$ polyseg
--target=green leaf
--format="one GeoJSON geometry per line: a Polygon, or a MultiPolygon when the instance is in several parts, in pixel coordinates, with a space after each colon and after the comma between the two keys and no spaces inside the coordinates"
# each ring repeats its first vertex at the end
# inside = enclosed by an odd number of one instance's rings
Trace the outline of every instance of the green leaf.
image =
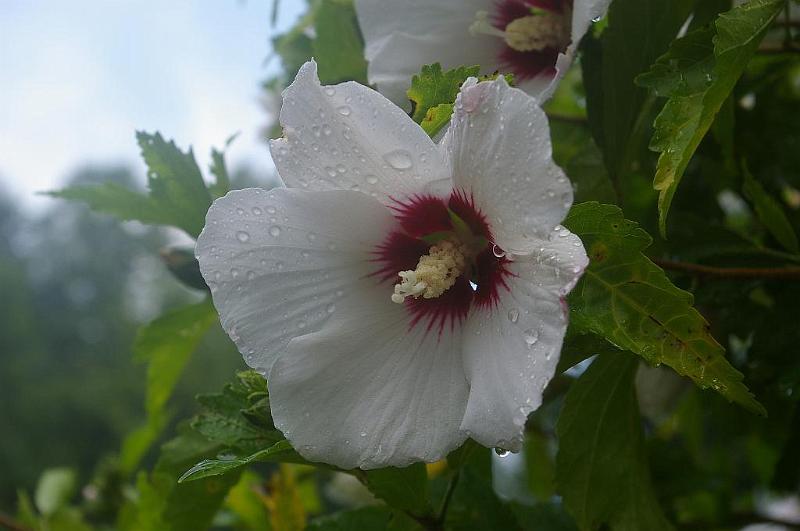
{"type": "Polygon", "coordinates": [[[163,248],[159,253],[162,260],[171,274],[183,284],[188,287],[199,290],[208,291],[208,287],[200,272],[199,263],[194,254],[194,249],[172,247],[174,248],[163,248]]]}
{"type": "Polygon", "coordinates": [[[550,122],[551,136],[553,147],[553,160],[562,167],[572,183],[575,191],[575,202],[590,200],[594,200],[611,203],[616,202],[616,195],[603,162],[603,157],[586,127],[564,122],[551,118],[550,122]]]}
{"type": "Polygon", "coordinates": [[[318,73],[322,84],[332,84],[350,80],[356,81],[363,84],[367,84],[367,63],[365,59],[363,50],[364,46],[352,0],[322,0],[319,6],[314,19],[315,37],[312,44],[313,53],[318,65],[318,73]]]}
{"type": "Polygon", "coordinates": [[[391,512],[385,507],[365,507],[354,510],[343,511],[321,517],[312,521],[307,528],[308,531],[384,531],[389,528],[390,523],[392,516],[391,512]]]}
{"type": "Polygon", "coordinates": [[[443,71],[439,62],[434,64],[422,66],[420,73],[413,76],[411,86],[408,90],[407,94],[412,103],[411,117],[419,124],[426,124],[431,130],[425,129],[431,136],[447,123],[453,110],[452,104],[454,103],[462,85],[468,77],[477,76],[480,70],[480,66],[462,66],[451,70],[443,71]]]}
{"type": "Polygon", "coordinates": [[[77,487],[77,475],[74,469],[67,468],[54,468],[45,470],[39,478],[34,497],[35,504],[40,513],[46,516],[51,515],[68,504],[71,497],[75,494],[77,487]]]}
{"type": "Polygon", "coordinates": [[[759,219],[775,239],[786,249],[794,253],[798,253],[798,240],[795,232],[785,213],[778,202],[773,198],[753,176],[745,164],[743,168],[744,180],[744,186],[743,190],[746,197],[752,201],[757,215],[759,219]]]}
{"type": "Polygon", "coordinates": [[[530,490],[537,500],[545,501],[551,498],[554,494],[554,484],[555,476],[554,465],[552,457],[548,447],[548,439],[542,434],[538,432],[527,432],[524,443],[524,452],[527,475],[527,482],[530,490]]]}
{"type": "Polygon", "coordinates": [[[231,145],[238,135],[238,133],[231,136],[226,140],[224,150],[218,150],[212,147],[211,154],[212,161],[209,169],[211,174],[215,176],[215,182],[207,188],[213,198],[218,198],[224,196],[230,189],[230,178],[225,161],[225,151],[231,145]]]}
{"type": "Polygon", "coordinates": [[[445,529],[456,531],[473,531],[494,530],[515,531],[520,529],[515,516],[510,507],[498,498],[492,486],[491,455],[492,450],[479,446],[474,443],[460,471],[460,478],[453,493],[446,516],[445,529]]]}
{"type": "Polygon", "coordinates": [[[254,371],[245,371],[238,374],[237,382],[225,385],[222,393],[201,395],[196,397],[205,410],[192,420],[191,426],[208,439],[245,454],[251,454],[271,446],[284,439],[283,435],[274,427],[270,413],[266,383],[263,377],[254,371]]]}
{"type": "Polygon", "coordinates": [[[177,309],[164,315],[140,329],[134,344],[134,356],[137,361],[148,363],[145,405],[148,420],[144,426],[130,435],[123,444],[121,456],[121,465],[124,471],[132,471],[152,443],[157,437],[166,421],[165,406],[190,357],[210,327],[217,322],[217,315],[209,299],[202,302],[177,309]]]}
{"type": "Polygon", "coordinates": [[[367,488],[378,498],[383,500],[391,507],[421,516],[431,515],[433,511],[428,496],[428,480],[425,464],[417,463],[404,468],[396,468],[392,467],[367,471],[365,473],[367,488]]]}
{"type": "Polygon", "coordinates": [[[180,430],[180,435],[163,445],[160,457],[151,475],[141,474],[137,483],[140,499],[122,512],[120,529],[134,531],[149,529],[176,531],[195,531],[209,528],[229,490],[237,483],[240,474],[234,473],[219,477],[210,477],[186,484],[178,484],[178,476],[192,464],[219,451],[219,446],[204,439],[184,426],[180,430]]]}
{"type": "Polygon", "coordinates": [[[591,261],[584,275],[569,297],[572,324],[576,332],[591,331],[604,337],[613,344],[640,355],[652,364],[666,364],[704,388],[711,387],[722,395],[756,413],[765,414],[765,410],[742,383],[743,375],[726,361],[723,347],[710,335],[708,322],[692,307],[693,299],[691,294],[674,286],[660,269],[641,252],[652,243],[650,236],[633,222],[624,219],[619,207],[591,202],[575,205],[564,222],[565,226],[581,237],[591,261]]]}
{"type": "Polygon", "coordinates": [[[669,98],[655,121],[655,131],[650,145],[651,149],[660,153],[653,185],[659,193],[659,224],[661,233],[666,234],[666,218],[677,187],[693,154],[712,125],[717,114],[728,97],[771,23],[784,5],[784,0],[753,0],[722,14],[716,19],[714,30],[700,29],[677,41],[642,80],[644,84],[656,87],[657,94],[668,94],[669,98]],[[704,57],[701,53],[709,48],[704,44],[713,36],[713,52],[704,57]]]}
{"type": "Polygon", "coordinates": [[[82,185],[47,193],[52,196],[88,204],[93,210],[115,216],[123,220],[136,220],[146,224],[169,225],[184,229],[190,236],[197,237],[204,226],[206,213],[211,203],[212,199],[190,149],[187,153],[181,152],[172,141],[166,142],[158,132],[152,135],[138,131],[137,139],[148,168],[148,195],[144,195],[114,183],[107,183],[97,186],[82,185]]]}
{"type": "Polygon", "coordinates": [[[633,357],[623,354],[605,354],[598,357],[568,392],[557,425],[559,448],[557,456],[557,483],[567,508],[581,530],[593,530],[605,523],[612,523],[612,529],[629,531],[638,530],[658,531],[673,529],[662,514],[653,494],[648,471],[634,382],[638,361],[633,357]]]}
{"type": "Polygon", "coordinates": [[[194,481],[209,477],[223,475],[254,462],[283,462],[303,464],[309,464],[292,447],[288,440],[282,440],[270,447],[244,457],[228,456],[216,459],[206,459],[194,465],[179,478],[179,483],[194,481]]]}
{"type": "Polygon", "coordinates": [[[640,158],[639,151],[646,152],[645,146],[639,144],[649,121],[650,109],[646,91],[636,86],[633,81],[636,76],[644,71],[667,49],[687,17],[694,2],[690,0],[615,0],[611,5],[607,16],[608,24],[598,42],[589,37],[585,40],[584,57],[581,63],[586,90],[588,116],[593,135],[598,146],[602,150],[609,175],[616,182],[631,169],[632,162],[640,158]]]}

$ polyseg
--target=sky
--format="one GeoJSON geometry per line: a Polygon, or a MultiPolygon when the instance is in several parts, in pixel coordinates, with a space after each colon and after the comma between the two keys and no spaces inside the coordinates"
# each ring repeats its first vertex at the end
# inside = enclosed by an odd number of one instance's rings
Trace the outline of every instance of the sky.
{"type": "Polygon", "coordinates": [[[304,0],[281,0],[277,28],[270,28],[271,0],[4,0],[0,1],[0,185],[30,211],[46,207],[52,200],[34,193],[58,188],[72,172],[89,164],[128,164],[143,181],[145,175],[134,136],[135,130],[159,131],[183,148],[192,146],[201,168],[207,169],[211,146],[222,147],[230,134],[241,133],[228,152],[229,166],[248,165],[266,181],[275,169],[259,130],[269,118],[259,102],[259,83],[278,68],[277,61],[265,63],[271,52],[269,38],[291,26],[305,6],[304,0]]]}

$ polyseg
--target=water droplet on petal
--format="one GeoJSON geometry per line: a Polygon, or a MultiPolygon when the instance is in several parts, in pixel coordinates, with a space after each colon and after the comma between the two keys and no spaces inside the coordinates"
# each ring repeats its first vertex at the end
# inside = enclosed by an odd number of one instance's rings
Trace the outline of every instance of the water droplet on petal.
{"type": "Polygon", "coordinates": [[[324,89],[325,94],[329,96],[334,96],[336,92],[335,88],[330,86],[325,86],[324,89]]]}
{"type": "Polygon", "coordinates": [[[498,448],[494,448],[495,453],[501,458],[504,458],[506,457],[511,453],[507,450],[502,448],[496,447],[498,448]]]}
{"type": "Polygon", "coordinates": [[[529,348],[533,346],[537,342],[539,338],[539,334],[538,330],[530,329],[523,332],[523,337],[525,341],[529,348]]]}
{"type": "Polygon", "coordinates": [[[372,175],[366,175],[364,179],[368,184],[373,185],[377,184],[379,180],[376,176],[372,175]]]}
{"type": "Polygon", "coordinates": [[[308,240],[312,242],[316,240],[317,236],[314,232],[309,232],[307,236],[308,240]]]}
{"type": "Polygon", "coordinates": [[[268,230],[269,234],[273,237],[277,237],[280,235],[281,231],[280,227],[273,225],[268,230]]]}
{"type": "Polygon", "coordinates": [[[515,309],[511,309],[508,313],[508,318],[510,322],[515,323],[518,321],[519,315],[519,310],[515,309]]]}
{"type": "Polygon", "coordinates": [[[504,250],[498,246],[497,245],[493,245],[492,250],[493,255],[498,258],[504,258],[506,254],[504,250]]]}
{"type": "Polygon", "coordinates": [[[345,105],[338,108],[337,111],[343,116],[349,116],[351,113],[351,109],[350,107],[345,105]]]}
{"type": "Polygon", "coordinates": [[[237,239],[241,242],[244,243],[249,241],[250,237],[249,233],[244,231],[238,231],[236,235],[237,239]]]}
{"type": "Polygon", "coordinates": [[[393,168],[401,171],[409,169],[414,165],[410,154],[404,150],[395,150],[384,155],[384,160],[393,168]]]}
{"type": "Polygon", "coordinates": [[[259,216],[263,214],[263,212],[261,208],[259,207],[253,207],[252,209],[252,213],[257,216],[259,216]]]}

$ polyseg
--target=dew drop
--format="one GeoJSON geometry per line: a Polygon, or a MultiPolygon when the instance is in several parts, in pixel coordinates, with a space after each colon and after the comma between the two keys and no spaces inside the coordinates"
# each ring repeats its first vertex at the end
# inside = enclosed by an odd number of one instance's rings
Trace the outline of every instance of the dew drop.
{"type": "Polygon", "coordinates": [[[326,308],[327,313],[330,314],[334,313],[335,309],[335,304],[331,303],[326,308]]]}
{"type": "Polygon", "coordinates": [[[239,270],[235,268],[232,268],[230,272],[232,278],[236,279],[239,275],[239,270]]]}
{"type": "Polygon", "coordinates": [[[343,116],[349,116],[351,113],[351,109],[350,107],[345,105],[338,108],[337,111],[343,116]]]}
{"type": "Polygon", "coordinates": [[[494,448],[494,450],[495,454],[499,456],[501,458],[505,458],[511,453],[507,450],[502,448],[496,447],[498,448],[494,448]]]}
{"type": "Polygon", "coordinates": [[[532,329],[524,331],[523,336],[525,341],[529,348],[533,346],[537,342],[539,338],[539,331],[532,329]]]}
{"type": "Polygon", "coordinates": [[[518,321],[519,317],[519,310],[515,309],[511,309],[508,313],[508,318],[510,322],[515,323],[518,321]]]}
{"type": "Polygon", "coordinates": [[[395,150],[384,155],[384,160],[393,168],[401,171],[409,169],[414,165],[410,154],[404,150],[395,150]]]}
{"type": "Polygon", "coordinates": [[[249,241],[250,237],[249,233],[244,231],[238,231],[236,235],[237,238],[240,242],[245,243],[249,241]]]}
{"type": "Polygon", "coordinates": [[[334,167],[328,166],[326,166],[325,169],[326,173],[331,177],[336,177],[337,175],[337,171],[334,167]]]}
{"type": "Polygon", "coordinates": [[[373,185],[377,184],[378,183],[378,179],[376,176],[372,175],[366,175],[364,179],[368,184],[373,185]]]}
{"type": "Polygon", "coordinates": [[[252,209],[252,213],[257,216],[259,216],[263,214],[263,210],[259,207],[253,207],[252,209]]]}
{"type": "Polygon", "coordinates": [[[347,168],[343,165],[342,164],[338,164],[336,167],[336,171],[340,174],[343,174],[347,172],[347,168]]]}
{"type": "Polygon", "coordinates": [[[322,127],[322,131],[324,135],[328,136],[332,134],[332,130],[330,126],[328,124],[324,124],[322,127]]]}
{"type": "Polygon", "coordinates": [[[362,437],[366,437],[367,433],[365,432],[361,432],[360,435],[362,437]]]}
{"type": "Polygon", "coordinates": [[[276,209],[275,208],[270,206],[271,207],[267,207],[267,209],[266,209],[269,214],[274,214],[276,213],[276,209]]]}
{"type": "Polygon", "coordinates": [[[277,237],[280,235],[281,231],[280,227],[273,225],[268,230],[269,234],[273,237],[277,237]]]}
{"type": "Polygon", "coordinates": [[[312,242],[316,240],[317,239],[317,235],[313,232],[309,232],[307,235],[308,240],[312,242]]]}
{"type": "Polygon", "coordinates": [[[325,94],[329,96],[334,96],[336,92],[335,88],[330,86],[326,86],[324,89],[325,94]]]}
{"type": "Polygon", "coordinates": [[[498,246],[497,245],[493,245],[492,250],[493,255],[498,258],[502,258],[506,255],[505,251],[498,246]]]}
{"type": "Polygon", "coordinates": [[[246,275],[246,278],[249,280],[254,280],[256,276],[256,273],[253,271],[248,271],[246,275]]]}

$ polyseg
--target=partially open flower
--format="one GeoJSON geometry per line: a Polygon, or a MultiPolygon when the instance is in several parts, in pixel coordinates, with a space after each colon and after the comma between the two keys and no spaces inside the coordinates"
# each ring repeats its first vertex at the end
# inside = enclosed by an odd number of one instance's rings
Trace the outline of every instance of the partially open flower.
{"type": "Polygon", "coordinates": [[[369,79],[384,94],[398,104],[405,104],[409,80],[423,65],[438,62],[446,68],[477,64],[488,74],[497,70],[514,75],[519,87],[542,101],[551,95],[558,81],[570,66],[578,44],[592,21],[604,15],[611,0],[356,0],[356,9],[366,42],[366,56],[369,61],[369,79]]]}
{"type": "Polygon", "coordinates": [[[399,108],[371,89],[352,82],[321,87],[313,61],[304,65],[285,94],[280,118],[285,137],[270,144],[275,162],[287,188],[270,190],[252,189],[232,192],[212,205],[195,250],[224,327],[251,366],[268,377],[274,422],[304,457],[346,468],[371,468],[439,460],[470,436],[482,444],[514,450],[520,447],[526,416],[541,404],[543,390],[554,373],[566,327],[565,297],[589,263],[580,240],[559,225],[572,203],[571,185],[552,160],[547,121],[536,101],[501,78],[490,82],[467,81],[459,95],[451,125],[439,146],[399,108]]]}

